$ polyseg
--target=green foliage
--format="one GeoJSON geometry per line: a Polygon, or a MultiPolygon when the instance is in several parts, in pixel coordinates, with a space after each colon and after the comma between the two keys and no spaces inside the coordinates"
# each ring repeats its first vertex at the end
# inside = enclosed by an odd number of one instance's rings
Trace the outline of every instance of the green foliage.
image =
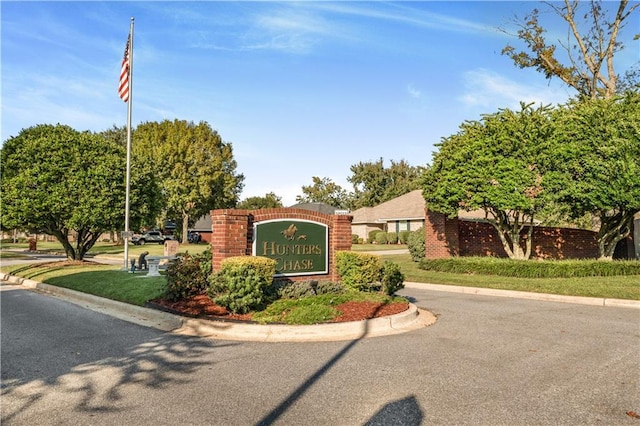
{"type": "Polygon", "coordinates": [[[359,244],[359,243],[361,239],[357,234],[352,234],[352,244],[359,244]]]}
{"type": "Polygon", "coordinates": [[[371,292],[374,291],[381,291],[389,295],[404,287],[403,283],[404,277],[398,265],[389,261],[382,263],[381,257],[377,255],[347,251],[336,253],[336,267],[343,283],[347,288],[359,291],[371,292]]]}
{"type": "Polygon", "coordinates": [[[423,226],[414,231],[411,231],[407,239],[407,243],[409,252],[413,261],[418,262],[425,258],[426,251],[425,244],[425,231],[423,226]]]}
{"type": "Polygon", "coordinates": [[[366,301],[385,304],[401,302],[406,303],[406,299],[397,297],[392,297],[376,293],[347,292],[340,294],[324,294],[296,299],[284,299],[278,300],[271,304],[263,311],[254,313],[252,319],[262,323],[312,324],[327,322],[340,315],[340,313],[335,307],[343,303],[354,301],[366,301]]]}
{"type": "Polygon", "coordinates": [[[341,294],[345,292],[345,288],[341,283],[329,281],[287,281],[274,282],[277,288],[276,290],[277,298],[294,299],[323,294],[341,294]]]}
{"type": "Polygon", "coordinates": [[[408,243],[408,239],[411,233],[411,231],[405,230],[404,231],[400,231],[398,234],[398,239],[401,245],[402,244],[406,244],[408,243]]]}
{"type": "Polygon", "coordinates": [[[543,147],[557,154],[550,159],[553,169],[546,179],[558,202],[567,207],[569,216],[577,221],[586,214],[593,214],[599,219],[598,246],[600,258],[611,258],[618,242],[629,235],[634,214],[640,209],[640,93],[635,92],[618,98],[587,100],[571,103],[565,108],[557,112],[555,119],[557,123],[557,144],[543,147]]]}
{"type": "Polygon", "coordinates": [[[372,207],[384,202],[405,194],[419,188],[419,183],[418,179],[422,171],[422,167],[415,167],[411,166],[403,160],[396,162],[392,159],[390,167],[385,168],[383,159],[381,158],[376,162],[362,162],[351,166],[352,176],[346,179],[354,186],[354,193],[350,208],[357,209],[364,207],[372,207]]]}
{"type": "Polygon", "coordinates": [[[350,251],[340,251],[335,254],[336,267],[343,284],[348,288],[360,291],[375,291],[380,287],[381,271],[382,265],[380,256],[372,254],[354,252],[350,251]]]}
{"type": "Polygon", "coordinates": [[[426,170],[422,177],[423,194],[430,210],[455,217],[459,210],[471,211],[481,209],[485,211],[488,220],[497,230],[507,254],[513,258],[529,259],[531,248],[531,234],[522,245],[522,230],[529,230],[537,212],[547,204],[552,194],[546,190],[543,181],[549,162],[546,158],[554,154],[543,150],[541,146],[550,144],[555,135],[551,118],[552,108],[541,106],[537,108],[522,103],[520,112],[505,109],[493,114],[484,115],[481,121],[466,122],[461,125],[458,133],[443,140],[430,168],[426,170]]]}
{"type": "Polygon", "coordinates": [[[196,124],[182,120],[166,121],[160,122],[147,122],[138,126],[133,135],[133,164],[137,167],[150,167],[157,176],[163,196],[165,216],[182,225],[182,242],[186,243],[188,227],[212,209],[232,207],[236,205],[243,185],[244,176],[236,173],[237,164],[233,157],[232,144],[223,141],[220,135],[205,122],[196,124]]]}
{"type": "Polygon", "coordinates": [[[220,269],[209,277],[210,286],[208,292],[216,303],[236,313],[244,313],[262,306],[267,300],[267,292],[273,280],[277,264],[275,260],[262,257],[244,256],[228,258],[222,261],[220,269]]]}
{"type": "Polygon", "coordinates": [[[398,233],[394,232],[388,232],[387,235],[387,243],[390,244],[397,244],[398,242],[399,236],[398,238],[398,233]]]}
{"type": "Polygon", "coordinates": [[[202,255],[198,255],[192,256],[187,253],[170,263],[167,269],[167,284],[165,296],[168,299],[174,301],[183,299],[188,297],[205,293],[208,286],[208,277],[211,272],[211,258],[209,255],[209,261],[207,265],[207,258],[202,255]]]}
{"type": "Polygon", "coordinates": [[[312,176],[313,184],[309,186],[302,186],[302,191],[304,195],[296,197],[296,203],[324,203],[337,208],[347,208],[349,205],[349,197],[346,191],[339,185],[338,185],[329,178],[326,177],[322,179],[316,176],[312,176]]]}
{"type": "Polygon", "coordinates": [[[251,210],[263,209],[272,208],[279,208],[283,207],[282,198],[278,196],[273,192],[269,192],[263,197],[256,196],[247,198],[239,203],[236,208],[240,209],[251,210]]]}
{"type": "Polygon", "coordinates": [[[399,265],[393,262],[387,260],[383,263],[382,268],[382,273],[381,282],[382,286],[381,291],[388,295],[392,295],[403,288],[404,286],[405,275],[402,273],[399,265]]]}
{"type": "Polygon", "coordinates": [[[447,272],[462,274],[478,274],[522,278],[561,278],[584,277],[627,276],[640,275],[640,262],[632,261],[601,262],[596,260],[564,260],[560,261],[548,260],[536,262],[488,257],[458,257],[445,259],[424,259],[420,261],[420,269],[432,271],[447,272]]]}
{"type": "MultiPolygon", "coordinates": [[[[18,136],[7,139],[0,152],[0,162],[3,168],[0,184],[2,195],[1,223],[4,229],[17,228],[54,235],[63,246],[68,258],[81,260],[103,232],[124,228],[125,178],[126,148],[97,134],[77,131],[66,125],[38,125],[24,130],[18,136]],[[75,234],[75,244],[70,241],[71,234],[75,234]]],[[[153,176],[141,168],[131,172],[131,212],[130,223],[135,226],[156,215],[158,211],[158,193],[153,176]]]]}
{"type": "Polygon", "coordinates": [[[367,241],[370,244],[376,241],[376,235],[379,233],[384,232],[380,230],[375,230],[369,231],[367,241]]]}
{"type": "Polygon", "coordinates": [[[387,244],[388,242],[387,233],[382,231],[375,234],[375,242],[378,244],[387,244]]]}

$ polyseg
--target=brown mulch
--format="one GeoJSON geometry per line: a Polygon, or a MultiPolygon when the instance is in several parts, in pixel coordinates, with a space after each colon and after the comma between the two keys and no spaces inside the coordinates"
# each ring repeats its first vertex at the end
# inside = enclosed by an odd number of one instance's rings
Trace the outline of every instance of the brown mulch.
{"type": "MultiPolygon", "coordinates": [[[[174,302],[164,299],[157,299],[151,302],[152,306],[185,316],[223,320],[241,321],[246,322],[252,319],[251,314],[235,314],[231,313],[224,308],[218,305],[206,295],[198,295],[174,302]]],[[[381,303],[369,302],[351,301],[336,306],[336,309],[342,313],[331,322],[343,322],[364,320],[396,314],[405,311],[408,307],[408,303],[404,302],[385,304],[381,303]]]]}

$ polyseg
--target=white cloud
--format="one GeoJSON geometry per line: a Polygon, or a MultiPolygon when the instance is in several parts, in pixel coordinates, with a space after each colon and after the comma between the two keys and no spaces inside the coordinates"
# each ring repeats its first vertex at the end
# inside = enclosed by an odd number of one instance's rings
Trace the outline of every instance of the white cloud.
{"type": "Polygon", "coordinates": [[[463,77],[464,81],[464,94],[457,99],[470,108],[482,108],[490,112],[498,108],[517,108],[521,102],[540,104],[556,104],[565,102],[570,95],[566,90],[560,90],[556,87],[528,84],[512,80],[497,73],[484,69],[476,69],[465,73],[463,77]]]}
{"type": "Polygon", "coordinates": [[[421,98],[422,94],[420,90],[416,88],[413,84],[409,84],[407,87],[407,91],[409,95],[413,98],[417,98],[415,99],[421,98]]]}

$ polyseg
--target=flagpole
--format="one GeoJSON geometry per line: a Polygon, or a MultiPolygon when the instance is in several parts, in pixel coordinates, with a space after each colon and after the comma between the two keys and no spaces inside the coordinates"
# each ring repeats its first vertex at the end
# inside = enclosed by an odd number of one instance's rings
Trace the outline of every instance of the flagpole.
{"type": "Polygon", "coordinates": [[[128,263],[129,249],[128,243],[130,238],[129,231],[129,217],[130,195],[130,173],[131,151],[131,132],[132,110],[132,87],[133,53],[134,17],[131,17],[130,25],[129,46],[128,91],[127,129],[127,141],[126,164],[126,183],[125,206],[125,216],[124,261],[124,268],[126,271],[129,267],[128,263]]]}

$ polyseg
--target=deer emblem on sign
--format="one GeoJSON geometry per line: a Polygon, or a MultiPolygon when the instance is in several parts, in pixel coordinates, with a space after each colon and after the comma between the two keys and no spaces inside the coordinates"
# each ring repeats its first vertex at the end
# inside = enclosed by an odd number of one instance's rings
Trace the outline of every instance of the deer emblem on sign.
{"type": "MultiPolygon", "coordinates": [[[[280,232],[282,233],[285,239],[292,241],[295,239],[295,235],[298,230],[295,224],[291,224],[288,228],[280,232]]],[[[300,240],[306,240],[306,235],[299,235],[297,239],[300,240]]]]}

